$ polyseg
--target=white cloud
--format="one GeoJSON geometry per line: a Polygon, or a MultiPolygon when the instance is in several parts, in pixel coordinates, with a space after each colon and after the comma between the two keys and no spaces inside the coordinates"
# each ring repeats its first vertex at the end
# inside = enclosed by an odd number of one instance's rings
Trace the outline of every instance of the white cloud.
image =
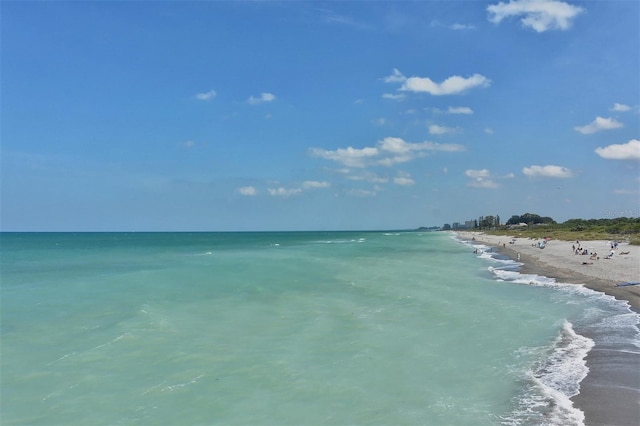
{"type": "Polygon", "coordinates": [[[485,128],[484,131],[485,133],[490,135],[494,134],[494,130],[491,128],[485,128]]]}
{"type": "Polygon", "coordinates": [[[398,101],[403,100],[406,98],[406,95],[401,93],[397,94],[394,94],[386,93],[382,95],[382,98],[387,99],[394,100],[398,101]]]}
{"type": "Polygon", "coordinates": [[[429,142],[424,142],[420,144],[421,148],[433,151],[456,152],[464,151],[467,149],[463,146],[458,144],[444,144],[429,142]]]}
{"type": "Polygon", "coordinates": [[[615,103],[613,107],[612,106],[611,111],[620,112],[626,112],[632,109],[631,108],[631,107],[627,105],[618,103],[615,103]]]}
{"type": "Polygon", "coordinates": [[[242,187],[238,189],[238,191],[241,195],[248,196],[253,196],[257,195],[257,191],[255,187],[251,186],[245,186],[247,187],[242,187]]]}
{"type": "Polygon", "coordinates": [[[330,183],[325,181],[304,181],[302,185],[304,189],[327,188],[330,187],[330,183]]]}
{"type": "Polygon", "coordinates": [[[498,188],[499,184],[494,181],[489,170],[485,169],[473,170],[475,169],[470,169],[465,171],[465,175],[472,179],[466,184],[471,187],[489,189],[498,188]]]}
{"type": "Polygon", "coordinates": [[[467,176],[475,179],[480,178],[486,178],[490,176],[490,173],[488,169],[482,169],[478,170],[470,169],[465,171],[465,175],[467,176]]]}
{"type": "MultiPolygon", "coordinates": [[[[419,93],[426,92],[435,96],[459,94],[476,87],[487,87],[492,83],[489,79],[479,74],[475,74],[467,78],[455,75],[446,79],[441,83],[437,83],[427,77],[405,77],[398,69],[394,69],[392,74],[382,79],[387,83],[403,83],[399,90],[419,93]]],[[[396,95],[386,94],[382,96],[386,98],[397,99],[396,95]]]]}
{"type": "Polygon", "coordinates": [[[279,188],[268,188],[268,191],[270,195],[283,197],[285,198],[294,195],[296,195],[302,192],[302,190],[298,188],[294,188],[288,189],[281,187],[277,187],[279,188]]]}
{"type": "Polygon", "coordinates": [[[415,182],[412,178],[408,177],[400,177],[400,176],[394,178],[394,182],[396,185],[405,186],[410,186],[415,184],[415,182]]]}
{"type": "Polygon", "coordinates": [[[431,21],[431,27],[442,27],[447,28],[453,30],[471,30],[477,28],[473,25],[469,24],[455,23],[447,25],[440,22],[436,20],[432,20],[434,21],[431,21]]]}
{"type": "Polygon", "coordinates": [[[394,68],[392,73],[391,75],[384,78],[384,82],[389,83],[402,83],[406,81],[406,77],[397,69],[394,68]]]}
{"type": "Polygon", "coordinates": [[[640,160],[640,140],[634,139],[625,144],[613,144],[602,148],[600,147],[595,150],[596,154],[605,159],[624,160],[640,160]]]}
{"type": "Polygon", "coordinates": [[[213,99],[217,94],[215,90],[210,90],[210,91],[202,93],[198,93],[195,95],[196,99],[204,101],[207,101],[213,99]]]}
{"type": "Polygon", "coordinates": [[[247,101],[249,104],[254,105],[267,102],[271,102],[275,100],[276,99],[275,95],[274,95],[270,93],[260,93],[262,94],[258,97],[251,96],[247,101]]]}
{"type": "Polygon", "coordinates": [[[435,96],[459,94],[476,87],[487,87],[492,83],[489,79],[479,74],[475,74],[467,78],[455,75],[446,79],[441,83],[437,83],[427,77],[410,77],[404,82],[400,90],[414,92],[418,93],[425,92],[435,96]]]}
{"type": "Polygon", "coordinates": [[[399,172],[397,176],[393,178],[393,182],[397,185],[402,186],[410,186],[415,184],[415,181],[412,179],[410,174],[405,172],[399,172]]]}
{"type": "Polygon", "coordinates": [[[472,114],[474,113],[472,109],[468,107],[452,107],[450,106],[447,111],[450,114],[472,114]]]}
{"type": "Polygon", "coordinates": [[[583,12],[583,8],[560,1],[552,0],[511,0],[507,3],[500,3],[488,6],[487,10],[489,14],[489,21],[493,23],[499,24],[503,19],[511,17],[522,17],[521,22],[525,27],[529,27],[540,33],[549,30],[566,30],[570,28],[573,20],[576,16],[583,12]]]}
{"type": "Polygon", "coordinates": [[[456,128],[452,128],[438,125],[430,125],[428,129],[429,129],[429,133],[435,135],[440,135],[450,133],[455,133],[459,131],[460,130],[456,128]]]}
{"type": "Polygon", "coordinates": [[[317,148],[311,149],[311,155],[313,156],[335,161],[343,164],[348,167],[365,167],[370,159],[379,155],[379,149],[372,147],[367,147],[360,149],[350,147],[345,148],[340,148],[334,151],[317,148]]]}
{"type": "Polygon", "coordinates": [[[472,179],[468,182],[467,186],[478,188],[492,189],[497,188],[501,186],[498,180],[511,179],[515,177],[513,173],[509,173],[503,176],[495,176],[487,169],[470,169],[465,171],[465,175],[472,179]]]}
{"type": "Polygon", "coordinates": [[[619,122],[612,118],[604,118],[598,116],[590,124],[583,126],[578,126],[574,127],[575,130],[583,134],[592,134],[604,130],[609,130],[618,128],[623,127],[623,124],[619,122]]]}
{"type": "Polygon", "coordinates": [[[540,166],[538,165],[531,165],[533,166],[523,168],[522,171],[526,176],[534,177],[538,177],[567,178],[573,177],[572,171],[564,167],[553,165],[540,166]]]}
{"type": "Polygon", "coordinates": [[[317,157],[338,162],[348,167],[363,168],[369,166],[389,166],[410,161],[416,158],[426,155],[425,151],[434,151],[457,152],[465,150],[464,146],[455,144],[441,144],[427,141],[420,143],[409,143],[400,138],[392,137],[387,137],[377,143],[376,147],[352,148],[354,147],[340,148],[333,150],[327,150],[319,148],[314,148],[309,151],[311,155],[317,157]]]}

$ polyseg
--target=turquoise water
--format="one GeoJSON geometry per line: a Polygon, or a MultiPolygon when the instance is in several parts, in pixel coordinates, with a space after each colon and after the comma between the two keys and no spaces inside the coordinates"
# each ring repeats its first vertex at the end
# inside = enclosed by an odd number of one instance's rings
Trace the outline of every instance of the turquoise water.
{"type": "Polygon", "coordinates": [[[588,372],[583,359],[594,343],[593,335],[606,328],[608,338],[618,338],[621,345],[637,346],[637,316],[624,303],[580,287],[558,284],[541,277],[524,276],[514,271],[514,262],[473,254],[473,248],[444,233],[397,232],[301,232],[297,233],[103,233],[1,234],[2,357],[1,366],[2,424],[80,425],[117,424],[218,424],[230,425],[417,424],[583,424],[583,415],[568,399],[579,392],[579,383],[588,372]]]}

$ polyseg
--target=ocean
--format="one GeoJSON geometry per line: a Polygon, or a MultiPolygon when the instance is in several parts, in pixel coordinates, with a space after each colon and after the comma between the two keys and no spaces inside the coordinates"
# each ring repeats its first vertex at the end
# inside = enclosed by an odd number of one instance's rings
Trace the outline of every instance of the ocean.
{"type": "Polygon", "coordinates": [[[518,273],[517,263],[489,252],[487,247],[462,242],[447,232],[269,232],[261,233],[2,233],[0,239],[1,303],[1,425],[197,425],[582,425],[586,419],[570,398],[580,393],[580,383],[589,373],[584,356],[599,345],[639,352],[638,315],[625,303],[580,286],[557,283],[549,278],[518,273]]]}

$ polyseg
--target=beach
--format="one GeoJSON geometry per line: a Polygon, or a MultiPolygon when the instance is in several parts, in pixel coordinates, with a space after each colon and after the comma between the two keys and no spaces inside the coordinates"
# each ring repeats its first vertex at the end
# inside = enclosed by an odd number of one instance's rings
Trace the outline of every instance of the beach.
{"type": "MultiPolygon", "coordinates": [[[[520,273],[533,274],[553,278],[559,282],[581,284],[588,288],[628,302],[632,310],[640,313],[640,285],[617,287],[617,284],[640,281],[640,247],[630,245],[624,242],[618,244],[611,258],[607,258],[611,251],[611,242],[602,240],[584,241],[539,240],[506,236],[490,235],[480,232],[456,232],[461,239],[485,245],[521,263],[520,273]],[[588,254],[575,254],[578,247],[586,250],[588,254]]],[[[631,349],[618,347],[613,343],[597,343],[585,358],[590,372],[581,384],[580,393],[572,399],[575,405],[584,412],[587,425],[636,425],[640,423],[640,354],[637,347],[631,349]]]]}
{"type": "Polygon", "coordinates": [[[634,286],[616,287],[617,284],[640,281],[640,246],[631,246],[626,242],[619,243],[611,259],[606,259],[610,252],[610,241],[599,240],[593,241],[567,241],[551,240],[544,242],[544,249],[539,248],[540,240],[493,235],[477,232],[457,232],[461,239],[472,240],[494,247],[499,247],[501,252],[515,260],[519,259],[522,264],[521,273],[544,275],[562,282],[584,284],[587,288],[605,293],[628,302],[634,310],[640,311],[640,285],[634,286]],[[591,253],[596,252],[598,257],[592,260],[591,255],[576,255],[573,249],[579,246],[591,253]]]}

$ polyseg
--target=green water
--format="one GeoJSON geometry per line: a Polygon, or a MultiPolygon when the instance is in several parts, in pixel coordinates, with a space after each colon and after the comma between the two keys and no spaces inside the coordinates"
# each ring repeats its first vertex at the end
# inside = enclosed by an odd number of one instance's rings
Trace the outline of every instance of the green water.
{"type": "MultiPolygon", "coordinates": [[[[302,233],[48,234],[2,234],[2,376],[2,424],[80,425],[93,424],[215,424],[233,425],[416,424],[540,424],[541,419],[552,424],[581,424],[580,413],[531,378],[553,351],[569,324],[588,323],[583,312],[596,306],[606,315],[626,312],[624,307],[590,294],[570,292],[553,286],[521,285],[499,280],[486,268],[502,264],[474,256],[471,249],[444,233],[312,232],[302,233]]],[[[588,339],[570,334],[569,342],[587,351],[588,339]]]]}

